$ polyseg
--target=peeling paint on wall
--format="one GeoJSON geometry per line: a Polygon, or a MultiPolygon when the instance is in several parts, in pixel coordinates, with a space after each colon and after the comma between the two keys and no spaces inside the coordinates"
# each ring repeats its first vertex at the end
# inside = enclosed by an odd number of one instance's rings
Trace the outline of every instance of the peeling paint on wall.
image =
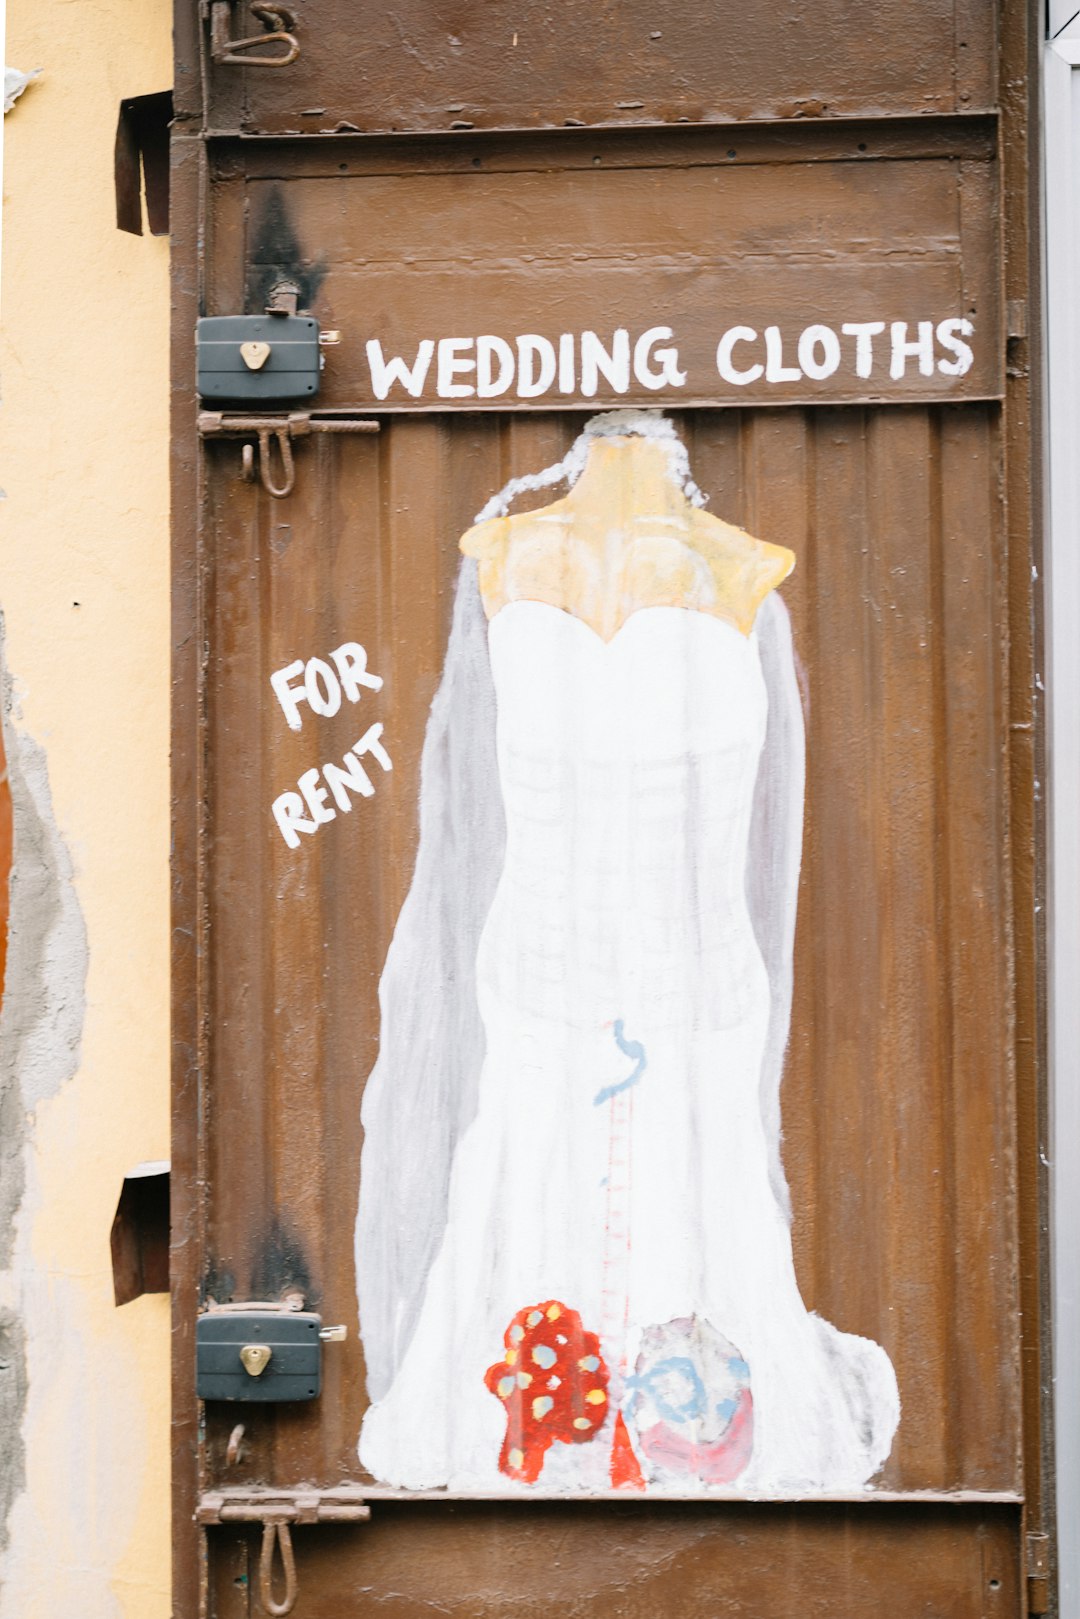
{"type": "Polygon", "coordinates": [[[116,1309],[109,1237],[124,1176],[133,1164],[168,1157],[168,253],[166,240],[128,235],[114,225],[114,155],[118,97],[156,92],[171,76],[170,0],[108,0],[80,9],[76,28],[64,0],[14,0],[7,13],[9,62],[45,69],[5,123],[3,289],[0,546],[5,659],[15,679],[6,717],[16,830],[9,1001],[0,1024],[0,1505],[7,1541],[0,1558],[0,1619],[163,1619],[169,1610],[169,1315],[167,1296],[150,1293],[116,1309]],[[71,114],[79,106],[79,162],[71,162],[71,114]],[[122,725],[103,694],[127,693],[122,725]],[[116,366],[100,366],[102,332],[107,331],[116,366]],[[50,174],[51,209],[40,208],[40,174],[50,174]]]}
{"type": "Polygon", "coordinates": [[[6,718],[16,835],[9,994],[0,1029],[0,1512],[7,1539],[0,1558],[0,1619],[163,1619],[169,1610],[169,1317],[167,1297],[150,1293],[116,1309],[109,1236],[124,1176],[133,1164],[168,1157],[168,244],[115,229],[114,156],[118,97],[158,91],[170,76],[170,0],[105,0],[80,10],[76,29],[62,0],[15,0],[7,14],[9,62],[44,71],[5,122],[3,291],[0,546],[5,659],[14,676],[6,718]],[[103,330],[125,381],[99,363],[103,330]],[[79,162],[71,163],[71,108],[79,106],[79,162]],[[102,694],[128,693],[123,725],[102,694]],[[40,209],[40,174],[50,174],[51,209],[40,209]]]}
{"type": "Polygon", "coordinates": [[[5,115],[13,109],[15,103],[33,81],[40,76],[42,70],[38,68],[26,73],[10,67],[4,67],[4,106],[3,110],[5,115]]]}

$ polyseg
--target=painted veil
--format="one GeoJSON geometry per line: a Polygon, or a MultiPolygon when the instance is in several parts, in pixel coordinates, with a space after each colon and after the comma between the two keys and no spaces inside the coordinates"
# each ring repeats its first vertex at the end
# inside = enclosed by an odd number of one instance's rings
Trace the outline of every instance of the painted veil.
{"type": "MultiPolygon", "coordinates": [[[[462,562],[442,680],[429,717],[422,757],[418,859],[380,980],[381,1046],[362,1104],[365,1133],[356,1244],[360,1315],[370,1398],[360,1440],[360,1459],[377,1479],[398,1487],[488,1491],[786,1494],[863,1489],[888,1455],[900,1412],[895,1377],[884,1350],[805,1311],[795,1278],[781,1153],[780,1080],[789,1027],[804,788],[804,731],[787,610],[770,584],[742,627],[707,606],[712,579],[668,583],[599,628],[527,584],[495,603],[483,539],[516,495],[564,481],[583,494],[624,457],[661,463],[677,525],[703,504],[673,426],[653,413],[614,412],[591,421],[562,464],[507,486],[461,543],[483,553],[462,562]]],[[[744,549],[791,558],[717,522],[741,569],[744,549]]],[[[567,534],[567,501],[523,516],[567,534]]]]}

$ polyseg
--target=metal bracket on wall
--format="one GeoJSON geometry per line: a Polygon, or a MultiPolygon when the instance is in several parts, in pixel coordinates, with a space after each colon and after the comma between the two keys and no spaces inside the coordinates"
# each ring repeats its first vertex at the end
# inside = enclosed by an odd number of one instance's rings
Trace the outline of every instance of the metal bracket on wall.
{"type": "Polygon", "coordinates": [[[299,57],[301,48],[293,32],[297,22],[292,12],[278,4],[252,3],[249,10],[264,24],[264,33],[239,39],[231,39],[232,0],[209,0],[211,56],[215,64],[277,68],[289,65],[299,57]],[[279,55],[265,55],[247,54],[256,48],[274,42],[286,44],[286,51],[279,55]]]}
{"type": "Polygon", "coordinates": [[[269,495],[280,500],[291,494],[295,485],[295,466],[291,447],[294,439],[312,434],[375,434],[382,429],[377,419],[354,417],[315,416],[307,412],[293,412],[286,415],[249,416],[222,412],[203,411],[198,414],[197,426],[200,438],[237,437],[254,439],[255,443],[244,443],[242,451],[242,477],[249,482],[255,481],[257,446],[259,479],[269,495]],[[271,438],[276,439],[282,468],[282,483],[275,483],[271,463],[271,438]]]}
{"type": "Polygon", "coordinates": [[[371,1511],[359,1487],[346,1485],[328,1489],[302,1488],[287,1490],[228,1488],[200,1495],[195,1518],[200,1526],[233,1523],[262,1523],[263,1531],[259,1567],[259,1598],[265,1611],[276,1618],[290,1614],[296,1603],[298,1588],[290,1524],[342,1523],[367,1521],[371,1511]],[[285,1587],[281,1601],[273,1597],[273,1571],[275,1547],[279,1550],[285,1587]]]}

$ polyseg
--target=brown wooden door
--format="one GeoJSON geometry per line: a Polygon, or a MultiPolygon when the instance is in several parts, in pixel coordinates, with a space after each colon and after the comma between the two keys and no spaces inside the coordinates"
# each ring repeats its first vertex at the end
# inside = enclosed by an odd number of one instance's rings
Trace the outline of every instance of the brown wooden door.
{"type": "MultiPolygon", "coordinates": [[[[174,1152],[177,1614],[261,1613],[259,1504],[295,1524],[296,1615],[1015,1614],[1026,1609],[1024,1534],[1042,1533],[1025,168],[1021,101],[999,104],[1005,78],[1022,82],[1026,20],[957,1],[851,8],[751,6],[721,20],[696,0],[603,8],[484,7],[482,16],[426,0],[361,18],[347,0],[307,0],[294,29],[301,55],[280,70],[215,63],[198,6],[179,0],[173,209],[176,248],[176,1143],[174,1152]],[[484,1100],[461,1106],[476,1024],[477,939],[493,893],[473,877],[486,806],[477,749],[494,749],[447,683],[461,538],[494,496],[509,490],[509,512],[548,508],[568,484],[527,484],[568,452],[598,412],[650,410],[684,446],[693,481],[721,520],[797,558],[778,594],[786,606],[805,740],[804,818],[789,889],[797,920],[779,1114],[763,1103],[766,1136],[790,1191],[791,1232],[760,1292],[798,1301],[799,1331],[864,1370],[837,1378],[838,1424],[864,1459],[800,1474],[766,1460],[770,1439],[763,1373],[756,1461],[701,1427],[676,1441],[626,1436],[621,1471],[490,1483],[461,1462],[401,1458],[372,1475],[357,1448],[373,1391],[391,1400],[409,1343],[428,1330],[438,1253],[483,1268],[456,1230],[454,1162],[484,1100]],[[291,427],[296,484],[284,499],[242,476],[242,444],[227,423],[202,421],[193,389],[196,315],[258,312],[283,279],[338,339],[311,419],[291,427]],[[194,1400],[194,1319],[209,1304],[299,1296],[327,1322],[349,1328],[326,1348],[318,1401],[286,1406],[194,1400]],[[364,1173],[379,1187],[361,1224],[361,1274],[377,1241],[397,1253],[398,1308],[420,1312],[378,1389],[388,1336],[359,1317],[355,1244],[365,1085],[383,1062],[364,1173]],[[406,937],[409,900],[429,921],[424,969],[392,983],[391,943],[406,937]],[[418,1064],[409,1021],[430,1012],[442,1042],[418,1064]],[[865,1386],[895,1373],[899,1420],[865,1386]],[[351,1487],[371,1518],[326,1521],[351,1487]]],[[[527,680],[575,725],[587,706],[592,656],[568,666],[560,639],[527,680]]],[[[649,1329],[677,1356],[682,1314],[648,1328],[623,1378],[630,1427],[659,1389],[647,1359],[649,1329]]],[[[493,1274],[514,1242],[497,1203],[529,1169],[492,1124],[493,1274]]],[[[653,566],[624,609],[699,604],[653,566]]],[[[815,1348],[777,1374],[793,1399],[815,1400],[815,1348]]],[[[708,1127],[682,1120],[686,1174],[709,1176],[708,1127]]],[[[606,858],[583,822],[555,846],[571,862],[606,858]]],[[[695,1325],[694,1353],[740,1359],[741,1344],[695,1325]]],[[[255,28],[238,7],[210,7],[234,38],[255,28]]],[[[638,815],[638,788],[612,793],[606,815],[638,815]]],[[[733,1211],[733,1244],[755,1241],[746,1202],[733,1211]]],[[[516,597],[535,604],[545,593],[528,571],[516,597]]]]}

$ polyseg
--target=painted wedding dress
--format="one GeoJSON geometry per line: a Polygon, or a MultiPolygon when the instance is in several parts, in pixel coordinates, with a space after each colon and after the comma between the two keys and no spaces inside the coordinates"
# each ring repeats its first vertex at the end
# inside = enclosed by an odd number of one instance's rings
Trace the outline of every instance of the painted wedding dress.
{"type": "MultiPolygon", "coordinates": [[[[490,620],[483,671],[474,579],[466,573],[445,682],[490,681],[495,713],[494,773],[502,816],[494,891],[486,893],[466,834],[458,846],[465,878],[481,890],[459,917],[474,962],[439,961],[433,952],[455,924],[424,865],[424,847],[383,980],[384,1040],[440,1063],[436,1040],[457,1041],[479,1072],[464,1118],[441,1102],[449,1171],[426,1252],[411,1250],[424,1281],[408,1301],[410,1203],[397,1200],[397,1231],[376,1238],[374,1204],[409,1150],[409,1118],[388,1126],[395,1073],[376,1070],[365,1106],[367,1201],[358,1230],[362,1322],[373,1403],[363,1422],[360,1457],[375,1478],[400,1487],[600,1493],[614,1487],[664,1493],[784,1494],[861,1489],[887,1456],[899,1414],[894,1373],[884,1350],[807,1312],[797,1287],[779,1156],[779,1119],[762,1074],[781,1059],[790,1000],[790,951],[802,799],[802,737],[785,611],[770,595],[749,634],[716,614],[663,604],[637,607],[606,641],[581,618],[544,600],[509,600],[490,620]],[[751,914],[754,809],[775,842],[788,893],[771,930],[751,914]],[[785,821],[758,781],[770,719],[768,669],[785,709],[772,728],[798,802],[785,821]],[[418,1030],[405,997],[441,989],[448,973],[479,1023],[449,1016],[418,1030]],[[398,1293],[387,1279],[387,1254],[397,1240],[398,1293]]],[[[400,1095],[437,1180],[440,1151],[406,1086],[400,1095]]],[[[445,753],[451,720],[436,706],[432,721],[445,753]]],[[[422,1165],[412,1165],[415,1213],[423,1215],[422,1165]]],[[[444,779],[439,807],[444,833],[454,791],[444,779]]]]}

